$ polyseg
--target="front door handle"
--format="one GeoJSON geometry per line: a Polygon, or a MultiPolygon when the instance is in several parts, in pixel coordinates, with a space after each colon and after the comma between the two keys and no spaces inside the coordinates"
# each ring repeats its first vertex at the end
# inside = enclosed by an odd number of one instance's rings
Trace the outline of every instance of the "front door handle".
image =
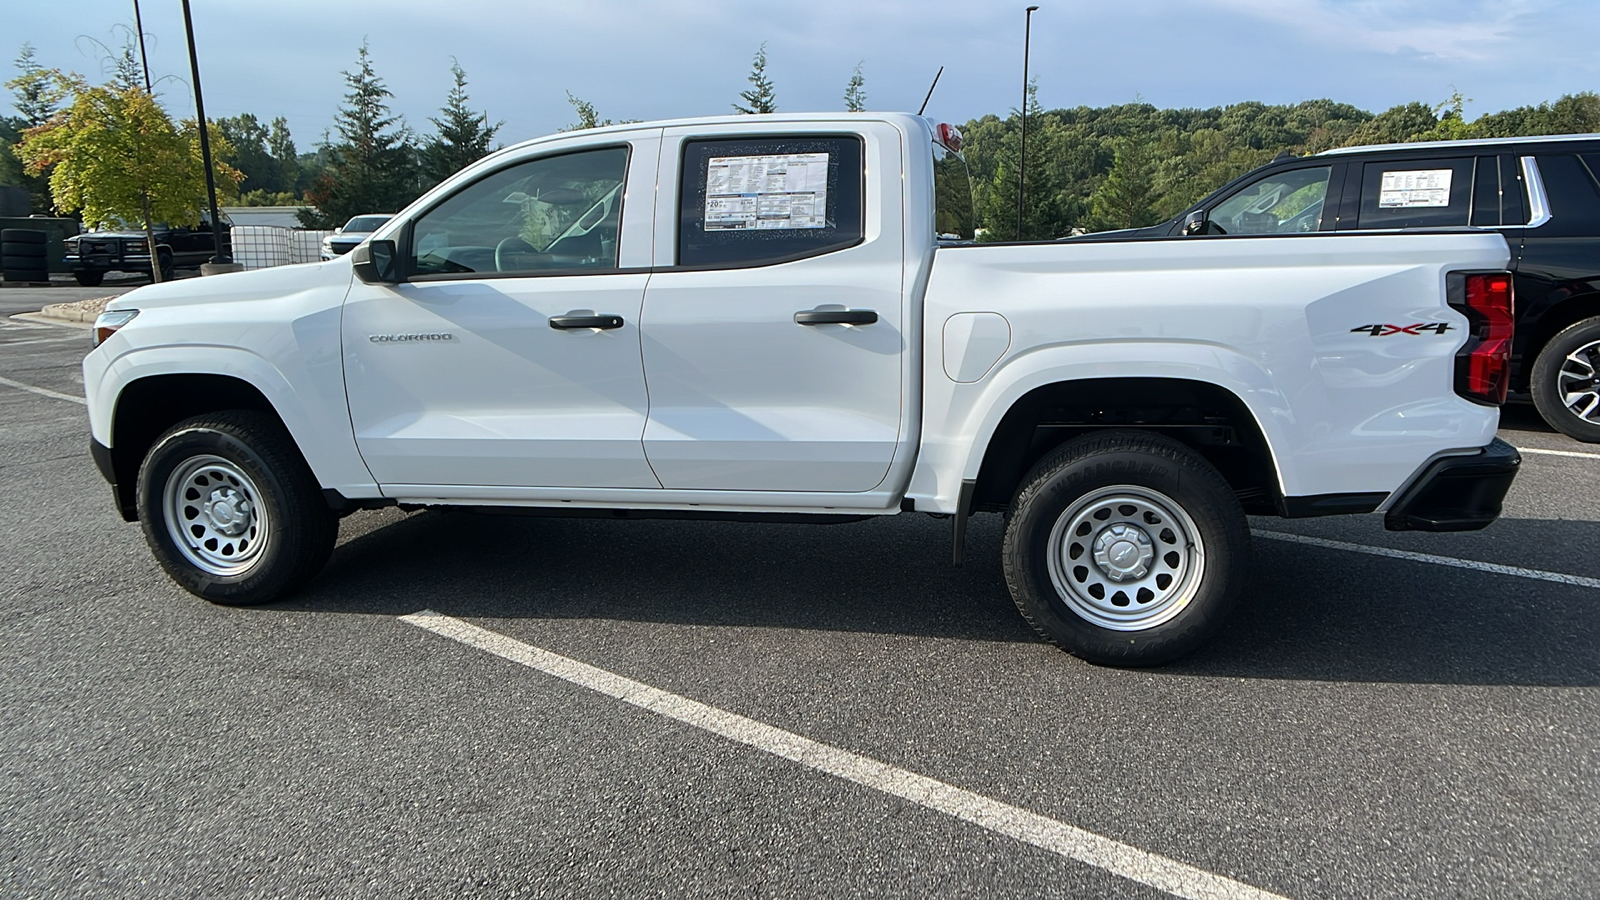
{"type": "Polygon", "coordinates": [[[604,329],[613,329],[622,327],[625,323],[621,316],[605,314],[568,314],[560,316],[552,316],[549,320],[550,327],[556,329],[581,329],[585,328],[604,329]]]}
{"type": "Polygon", "coordinates": [[[794,320],[797,324],[806,325],[831,324],[869,325],[878,321],[878,314],[873,310],[854,309],[836,310],[813,309],[794,313],[794,320]]]}

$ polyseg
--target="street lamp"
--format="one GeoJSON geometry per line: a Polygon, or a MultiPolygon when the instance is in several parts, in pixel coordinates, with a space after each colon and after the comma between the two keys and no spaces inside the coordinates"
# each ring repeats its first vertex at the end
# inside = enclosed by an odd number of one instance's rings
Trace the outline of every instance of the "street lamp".
{"type": "Polygon", "coordinates": [[[195,46],[189,0],[182,0],[182,9],[184,17],[196,104],[202,158],[205,174],[216,254],[213,263],[227,265],[232,264],[231,255],[223,241],[221,221],[216,196],[213,161],[210,148],[207,123],[204,112],[200,78],[195,46]]]}
{"type": "Polygon", "coordinates": [[[1036,5],[1026,7],[1025,19],[1024,63],[1021,114],[1021,128],[1019,154],[1019,176],[1016,239],[1020,241],[1022,237],[1023,209],[1025,190],[1026,122],[1027,123],[1029,51],[1031,39],[1031,14],[1040,8],[1036,5]]]}

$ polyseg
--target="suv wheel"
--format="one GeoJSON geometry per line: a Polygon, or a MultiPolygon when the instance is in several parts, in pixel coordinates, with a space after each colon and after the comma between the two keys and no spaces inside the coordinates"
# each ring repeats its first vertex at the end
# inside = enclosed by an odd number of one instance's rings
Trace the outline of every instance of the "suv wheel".
{"type": "Polygon", "coordinates": [[[317,573],[330,555],[337,533],[337,518],[322,499],[319,485],[281,425],[270,415],[249,411],[231,411],[195,417],[171,427],[149,450],[141,467],[137,487],[138,511],[145,537],[160,564],[181,587],[216,604],[245,605],[268,602],[294,590],[317,573]]]}
{"type": "Polygon", "coordinates": [[[77,281],[81,286],[90,287],[98,286],[102,283],[105,273],[101,271],[89,270],[75,270],[73,273],[77,281]]]}
{"type": "Polygon", "coordinates": [[[1235,494],[1215,468],[1188,447],[1164,436],[1135,432],[1107,432],[1080,437],[1052,451],[1032,469],[1011,504],[1003,547],[1004,573],[1016,607],[1039,634],[1070,653],[1099,664],[1123,666],[1157,665],[1194,651],[1215,632],[1235,604],[1249,559],[1249,526],[1235,494]]]}
{"type": "Polygon", "coordinates": [[[1593,317],[1573,324],[1556,335],[1539,353],[1530,377],[1530,389],[1535,405],[1546,422],[1559,431],[1580,441],[1600,444],[1600,317],[1593,317]]]}

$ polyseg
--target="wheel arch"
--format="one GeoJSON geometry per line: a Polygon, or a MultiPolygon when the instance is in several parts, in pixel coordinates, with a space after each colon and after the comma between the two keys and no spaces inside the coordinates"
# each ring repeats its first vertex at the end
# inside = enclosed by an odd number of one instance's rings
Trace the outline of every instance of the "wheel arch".
{"type": "Polygon", "coordinates": [[[1551,305],[1540,311],[1539,316],[1528,327],[1528,334],[1520,341],[1522,354],[1513,377],[1512,391],[1523,392],[1530,390],[1532,370],[1538,356],[1555,336],[1575,323],[1600,315],[1600,291],[1571,297],[1551,305]]]}
{"type": "Polygon", "coordinates": [[[1055,381],[1032,387],[1010,404],[986,439],[976,473],[966,476],[973,481],[971,509],[1003,510],[1028,471],[1051,450],[1080,435],[1111,429],[1145,431],[1167,435],[1197,452],[1220,471],[1248,511],[1277,515],[1283,511],[1283,494],[1274,454],[1255,412],[1233,390],[1206,380],[1166,376],[1121,376],[1081,378],[1055,381]]]}

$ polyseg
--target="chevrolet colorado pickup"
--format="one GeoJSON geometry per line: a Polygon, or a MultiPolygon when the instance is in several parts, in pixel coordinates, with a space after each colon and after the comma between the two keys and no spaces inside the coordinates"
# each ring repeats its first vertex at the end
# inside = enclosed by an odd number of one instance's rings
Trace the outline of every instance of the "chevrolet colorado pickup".
{"type": "Polygon", "coordinates": [[[359,508],[452,506],[542,514],[834,521],[918,512],[950,517],[956,562],[973,512],[1004,512],[1003,568],[1015,605],[1044,638],[1092,662],[1119,665],[1159,664],[1200,646],[1233,607],[1250,561],[1247,513],[1289,517],[1379,512],[1390,529],[1469,530],[1492,522],[1520,461],[1495,435],[1510,355],[1512,291],[1503,236],[1465,228],[1406,234],[1351,232],[1001,244],[973,244],[970,191],[955,129],[906,114],[748,116],[615,126],[527,141],[476,162],[402,211],[352,253],[331,261],[155,285],[119,297],[95,325],[96,347],[83,362],[94,456],[125,519],[138,521],[160,565],[187,590],[224,605],[272,601],[313,578],[333,550],[338,516],[359,508]]]}

